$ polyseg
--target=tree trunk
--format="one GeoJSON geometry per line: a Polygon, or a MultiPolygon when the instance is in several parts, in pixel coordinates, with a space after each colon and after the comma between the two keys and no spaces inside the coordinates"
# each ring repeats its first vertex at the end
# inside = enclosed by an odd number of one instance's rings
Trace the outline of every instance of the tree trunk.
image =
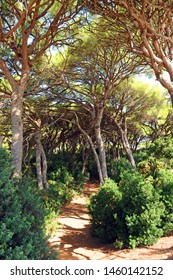
{"type": "Polygon", "coordinates": [[[106,155],[105,151],[104,142],[102,138],[101,131],[101,124],[104,108],[103,106],[101,109],[97,109],[95,120],[94,126],[96,141],[98,149],[99,157],[100,164],[103,178],[104,182],[108,177],[107,170],[106,155]]]}
{"type": "Polygon", "coordinates": [[[41,160],[41,149],[40,144],[41,143],[37,142],[36,147],[36,164],[37,178],[38,188],[41,190],[43,190],[43,186],[42,175],[41,160]]]}
{"type": "Polygon", "coordinates": [[[117,120],[115,120],[116,125],[119,131],[122,143],[127,155],[129,161],[133,167],[135,169],[136,169],[136,165],[133,155],[129,142],[127,136],[127,131],[126,122],[125,125],[125,129],[123,130],[119,123],[118,124],[117,120]]]}
{"type": "Polygon", "coordinates": [[[39,130],[36,134],[36,164],[37,176],[38,188],[41,190],[45,188],[46,189],[48,188],[47,175],[47,161],[45,153],[43,147],[41,143],[41,138],[39,130]]]}
{"type": "Polygon", "coordinates": [[[77,125],[79,129],[82,133],[87,139],[90,145],[94,155],[96,161],[98,173],[99,173],[99,179],[101,184],[104,184],[104,181],[101,168],[100,161],[97,153],[93,142],[91,138],[86,131],[83,130],[79,123],[78,117],[76,113],[74,112],[73,112],[76,118],[77,124],[77,125]]]}
{"type": "Polygon", "coordinates": [[[131,149],[127,138],[125,134],[122,139],[123,145],[126,151],[127,156],[129,160],[129,161],[133,167],[134,168],[136,169],[136,164],[134,159],[133,154],[131,149]]]}
{"type": "Polygon", "coordinates": [[[46,155],[44,151],[42,144],[41,146],[41,150],[42,166],[42,171],[43,185],[45,189],[48,189],[49,186],[47,180],[47,160],[46,155]]]}
{"type": "Polygon", "coordinates": [[[88,149],[85,154],[85,151],[83,151],[82,158],[82,171],[81,171],[83,175],[85,173],[86,165],[90,152],[88,149]]]}
{"type": "Polygon", "coordinates": [[[97,153],[93,142],[90,136],[83,130],[82,130],[84,135],[86,136],[89,142],[94,155],[97,166],[97,168],[99,175],[99,179],[101,184],[104,184],[104,180],[101,167],[99,158],[97,153]]]}
{"type": "Polygon", "coordinates": [[[21,176],[22,168],[23,148],[23,121],[22,117],[23,111],[23,96],[24,90],[20,87],[14,91],[13,92],[11,98],[11,112],[12,132],[12,136],[11,155],[12,155],[14,168],[15,168],[13,176],[17,178],[21,176]]]}
{"type": "Polygon", "coordinates": [[[6,68],[7,73],[6,74],[12,88],[11,103],[11,115],[12,133],[12,137],[11,154],[13,159],[14,171],[13,176],[14,178],[18,178],[21,176],[22,172],[23,147],[23,97],[30,75],[29,67],[28,69],[23,70],[22,76],[19,82],[16,82],[7,69],[6,68]]]}

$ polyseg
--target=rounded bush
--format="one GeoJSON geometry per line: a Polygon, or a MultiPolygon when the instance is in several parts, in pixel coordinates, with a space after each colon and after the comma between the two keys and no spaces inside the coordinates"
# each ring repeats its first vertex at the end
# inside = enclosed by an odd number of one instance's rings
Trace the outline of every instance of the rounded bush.
{"type": "Polygon", "coordinates": [[[92,236],[98,237],[104,242],[110,242],[114,241],[115,235],[117,229],[117,225],[115,217],[114,219],[115,210],[121,199],[121,194],[115,182],[110,179],[108,179],[105,183],[105,184],[101,186],[97,194],[91,196],[90,200],[89,209],[89,213],[91,216],[91,228],[90,228],[92,236]]]}
{"type": "Polygon", "coordinates": [[[152,178],[145,179],[137,172],[124,172],[121,176],[122,178],[118,187],[112,180],[108,180],[100,189],[98,193],[91,197],[89,208],[89,212],[91,216],[91,233],[105,242],[114,242],[115,247],[121,248],[126,247],[134,248],[140,245],[150,245],[157,241],[159,237],[163,235],[162,222],[162,218],[165,213],[164,203],[160,199],[160,194],[157,192],[152,183],[153,182],[152,178]]]}
{"type": "Polygon", "coordinates": [[[120,183],[120,188],[122,192],[121,208],[122,210],[122,218],[124,219],[125,227],[125,231],[128,233],[125,239],[123,235],[122,240],[124,244],[128,246],[133,248],[140,245],[149,245],[153,244],[163,235],[163,231],[161,227],[162,217],[165,211],[164,204],[160,200],[160,195],[156,191],[152,183],[153,183],[152,178],[144,179],[140,173],[136,172],[131,173],[127,172],[123,172],[122,179],[120,183]]]}

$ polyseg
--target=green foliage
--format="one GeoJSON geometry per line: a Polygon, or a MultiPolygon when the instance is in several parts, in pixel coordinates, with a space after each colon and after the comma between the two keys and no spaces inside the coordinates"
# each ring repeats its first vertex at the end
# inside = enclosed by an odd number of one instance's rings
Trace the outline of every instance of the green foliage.
{"type": "Polygon", "coordinates": [[[154,160],[156,163],[156,160],[162,162],[163,162],[166,167],[171,168],[172,165],[173,167],[173,140],[171,136],[166,136],[168,137],[161,137],[153,142],[154,143],[150,143],[146,149],[139,150],[135,155],[136,162],[139,164],[143,161],[149,161],[154,163],[154,160]]]}
{"type": "Polygon", "coordinates": [[[149,155],[148,150],[143,148],[144,149],[141,149],[137,151],[134,153],[134,157],[136,164],[137,164],[145,160],[147,160],[147,159],[149,155]]]}
{"type": "Polygon", "coordinates": [[[132,172],[126,171],[121,174],[121,180],[118,187],[112,180],[108,180],[100,189],[98,193],[91,198],[89,208],[89,212],[91,216],[91,233],[95,236],[99,237],[103,242],[114,242],[115,247],[122,248],[123,246],[133,248],[140,245],[150,245],[157,241],[159,237],[163,235],[162,224],[162,218],[165,214],[165,208],[163,203],[160,199],[160,194],[155,189],[150,178],[147,180],[142,177],[138,172],[132,172]]]}
{"type": "Polygon", "coordinates": [[[147,151],[147,153],[151,155],[147,157],[142,161],[138,163],[138,168],[145,178],[153,177],[153,183],[156,190],[160,195],[160,199],[164,205],[165,209],[164,215],[162,218],[162,228],[164,233],[166,233],[173,230],[173,174],[172,170],[173,162],[173,141],[171,137],[161,137],[150,145],[147,151]]]}
{"type": "Polygon", "coordinates": [[[73,190],[68,187],[68,184],[63,183],[54,181],[53,180],[49,180],[49,188],[46,190],[42,190],[43,200],[45,204],[46,209],[50,212],[54,211],[55,212],[57,213],[59,211],[63,204],[70,202],[73,196],[74,195],[73,190]]]}
{"type": "Polygon", "coordinates": [[[149,150],[151,155],[152,153],[156,158],[161,160],[165,162],[165,163],[168,167],[172,167],[170,166],[173,165],[173,141],[172,137],[168,136],[170,137],[161,137],[155,141],[155,142],[151,144],[149,150]]]}
{"type": "Polygon", "coordinates": [[[160,169],[157,172],[157,177],[154,182],[156,190],[160,195],[161,197],[161,199],[165,207],[165,211],[164,216],[162,219],[162,227],[164,231],[164,233],[166,233],[170,231],[173,231],[173,174],[172,170],[160,169]]]}
{"type": "Polygon", "coordinates": [[[12,260],[16,259],[20,260],[35,259],[51,259],[53,257],[47,244],[47,238],[44,229],[44,223],[45,213],[42,200],[27,178],[23,178],[18,181],[14,181],[12,178],[12,173],[11,162],[7,153],[5,150],[0,150],[0,259],[12,260]]]}
{"type": "Polygon", "coordinates": [[[57,181],[58,182],[65,183],[63,184],[69,185],[73,185],[74,183],[74,179],[72,175],[66,168],[67,167],[61,166],[59,167],[57,167],[56,171],[51,173],[50,176],[52,179],[57,181]]]}
{"type": "Polygon", "coordinates": [[[87,161],[86,168],[89,174],[89,177],[91,181],[94,180],[99,180],[99,176],[97,167],[96,162],[93,155],[94,154],[90,155],[87,161]]]}
{"type": "Polygon", "coordinates": [[[166,164],[165,163],[163,159],[161,160],[163,161],[159,160],[153,156],[151,156],[146,159],[148,160],[144,160],[139,163],[138,164],[138,168],[143,176],[147,177],[149,176],[153,176],[151,177],[155,178],[157,177],[157,173],[158,169],[163,168],[164,168],[166,164]]]}
{"type": "Polygon", "coordinates": [[[160,200],[160,195],[156,191],[152,183],[152,180],[149,176],[148,180],[143,178],[142,175],[137,172],[132,173],[124,172],[122,179],[120,183],[120,188],[122,192],[121,211],[122,209],[122,219],[124,220],[125,230],[127,234],[126,238],[120,236],[125,245],[127,244],[128,246],[133,248],[140,245],[150,245],[157,241],[159,237],[163,235],[163,231],[161,228],[161,224],[162,218],[164,214],[164,204],[160,200]]]}
{"type": "Polygon", "coordinates": [[[56,154],[52,155],[50,159],[49,160],[49,168],[48,173],[49,175],[49,179],[58,182],[63,183],[69,186],[70,189],[75,189],[76,191],[80,191],[81,185],[82,187],[84,183],[89,177],[88,173],[82,174],[81,172],[82,168],[81,163],[82,161],[79,153],[72,154],[69,152],[59,152],[56,154]]]}
{"type": "Polygon", "coordinates": [[[121,158],[119,159],[115,159],[110,161],[108,165],[108,176],[117,183],[119,183],[121,179],[121,175],[124,170],[132,171],[132,166],[126,158],[121,158]]]}
{"type": "Polygon", "coordinates": [[[114,218],[114,214],[119,203],[121,198],[121,194],[118,188],[116,183],[110,179],[108,179],[105,183],[105,184],[101,186],[97,194],[91,196],[89,207],[89,213],[91,216],[91,226],[90,230],[92,235],[98,237],[104,242],[112,242],[114,239],[116,233],[117,227],[116,221],[114,218]]]}

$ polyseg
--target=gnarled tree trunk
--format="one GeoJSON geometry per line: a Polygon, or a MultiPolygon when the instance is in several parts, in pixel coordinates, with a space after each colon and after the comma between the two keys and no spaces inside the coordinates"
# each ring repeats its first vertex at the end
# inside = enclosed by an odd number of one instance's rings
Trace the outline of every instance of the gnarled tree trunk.
{"type": "Polygon", "coordinates": [[[12,134],[12,138],[11,153],[13,160],[14,169],[14,173],[13,176],[15,177],[19,177],[21,176],[22,168],[23,148],[23,121],[22,117],[23,111],[23,93],[24,93],[23,89],[19,87],[18,89],[16,88],[13,92],[11,98],[11,114],[12,134]]]}
{"type": "Polygon", "coordinates": [[[48,188],[47,175],[47,161],[45,153],[43,147],[41,143],[41,140],[40,131],[38,131],[37,130],[35,139],[36,141],[36,164],[37,176],[38,188],[41,190],[45,188],[46,189],[48,188]]]}
{"type": "Polygon", "coordinates": [[[37,178],[38,188],[41,190],[43,190],[43,184],[42,175],[41,160],[41,149],[39,140],[36,139],[36,164],[37,178]]]}
{"type": "Polygon", "coordinates": [[[121,126],[116,119],[114,120],[117,127],[119,131],[120,137],[124,148],[126,152],[127,157],[129,161],[133,167],[135,169],[136,169],[136,165],[133,155],[128,139],[127,135],[127,131],[126,122],[125,125],[125,129],[123,130],[121,126]]]}
{"type": "Polygon", "coordinates": [[[10,71],[5,63],[3,59],[0,58],[0,67],[9,83],[10,84],[12,89],[11,102],[11,116],[12,134],[12,138],[11,153],[13,160],[14,169],[14,173],[13,176],[16,177],[20,177],[22,172],[22,168],[23,148],[23,121],[22,117],[23,111],[23,97],[30,75],[30,70],[28,66],[23,67],[22,72],[21,78],[18,82],[13,77],[10,71]]]}
{"type": "Polygon", "coordinates": [[[102,174],[103,180],[105,181],[108,177],[107,170],[106,155],[105,151],[104,142],[102,138],[101,131],[101,123],[103,115],[104,107],[104,106],[100,108],[97,108],[96,110],[96,114],[94,122],[94,128],[96,140],[97,145],[98,149],[99,158],[102,174]]]}
{"type": "Polygon", "coordinates": [[[82,154],[82,171],[81,171],[83,175],[85,173],[86,165],[88,158],[90,154],[90,151],[88,150],[85,151],[85,149],[82,154]]]}
{"type": "Polygon", "coordinates": [[[46,190],[49,186],[47,180],[47,160],[45,152],[42,145],[41,144],[42,151],[41,149],[42,164],[42,171],[43,185],[46,190]]]}
{"type": "Polygon", "coordinates": [[[94,155],[97,166],[97,168],[99,175],[99,179],[101,184],[104,184],[104,181],[101,167],[99,158],[97,153],[93,142],[91,138],[86,131],[83,130],[79,123],[78,117],[76,113],[74,112],[73,112],[76,118],[77,125],[79,129],[86,138],[88,141],[90,145],[94,155]]]}

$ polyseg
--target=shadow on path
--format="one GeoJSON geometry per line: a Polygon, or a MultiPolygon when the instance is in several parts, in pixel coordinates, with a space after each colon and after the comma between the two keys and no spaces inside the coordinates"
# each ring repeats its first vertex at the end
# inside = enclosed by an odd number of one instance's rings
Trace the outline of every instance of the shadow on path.
{"type": "Polygon", "coordinates": [[[90,234],[89,230],[90,222],[90,218],[87,212],[86,202],[87,198],[93,193],[97,192],[99,186],[96,184],[85,184],[84,189],[84,194],[80,196],[74,198],[69,205],[66,205],[63,209],[62,214],[58,217],[57,221],[60,225],[54,238],[50,239],[50,247],[58,246],[59,258],[61,260],[113,260],[117,259],[126,260],[148,260],[152,259],[154,260],[169,259],[173,259],[173,236],[165,237],[161,238],[158,242],[152,246],[148,247],[144,247],[133,249],[129,249],[119,250],[115,249],[112,244],[102,244],[97,238],[93,238],[90,234]]]}

